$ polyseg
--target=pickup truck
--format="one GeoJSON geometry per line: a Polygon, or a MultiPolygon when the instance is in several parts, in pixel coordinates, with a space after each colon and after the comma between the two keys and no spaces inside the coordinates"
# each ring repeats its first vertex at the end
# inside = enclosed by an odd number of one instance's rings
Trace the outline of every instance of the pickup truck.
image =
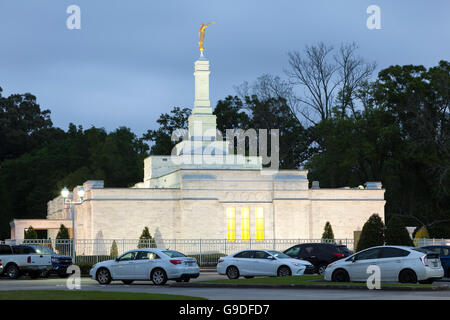
{"type": "Polygon", "coordinates": [[[4,244],[0,244],[0,260],[2,261],[3,269],[3,273],[11,279],[16,279],[22,275],[27,274],[34,279],[39,277],[43,271],[50,270],[52,269],[51,255],[43,254],[36,254],[26,245],[14,245],[12,246],[4,244]]]}
{"type": "Polygon", "coordinates": [[[51,274],[56,274],[62,278],[69,276],[67,272],[67,268],[72,264],[72,257],[57,254],[52,250],[46,246],[31,244],[26,246],[28,246],[32,249],[34,253],[39,254],[46,254],[51,255],[52,269],[48,271],[43,271],[41,275],[43,277],[47,277],[51,274]]]}

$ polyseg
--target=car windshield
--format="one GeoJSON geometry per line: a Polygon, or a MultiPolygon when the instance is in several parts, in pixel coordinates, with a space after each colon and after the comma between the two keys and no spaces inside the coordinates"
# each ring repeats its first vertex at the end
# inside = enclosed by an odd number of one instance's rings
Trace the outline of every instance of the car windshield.
{"type": "Polygon", "coordinates": [[[40,254],[44,254],[55,255],[56,253],[49,248],[44,246],[31,246],[35,249],[36,253],[40,254]]]}
{"type": "Polygon", "coordinates": [[[268,253],[277,258],[282,259],[287,259],[287,258],[291,259],[291,257],[281,252],[277,251],[274,251],[270,250],[272,251],[267,251],[268,253]]]}
{"type": "Polygon", "coordinates": [[[163,253],[167,255],[171,258],[183,257],[187,257],[185,255],[179,252],[172,250],[166,250],[161,252],[163,252],[163,253]]]}

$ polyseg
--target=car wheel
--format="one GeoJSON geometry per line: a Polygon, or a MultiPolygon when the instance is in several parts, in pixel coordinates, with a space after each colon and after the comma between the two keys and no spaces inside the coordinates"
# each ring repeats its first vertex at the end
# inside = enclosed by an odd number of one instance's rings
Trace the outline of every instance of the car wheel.
{"type": "Polygon", "coordinates": [[[350,280],[348,273],[344,270],[343,269],[339,269],[333,272],[331,280],[334,282],[349,282],[350,280]]]}
{"type": "Polygon", "coordinates": [[[244,276],[244,278],[249,279],[254,278],[254,276],[244,276]]]}
{"type": "Polygon", "coordinates": [[[234,266],[229,266],[226,271],[227,277],[230,279],[235,279],[239,278],[240,274],[238,268],[234,266]]]}
{"type": "Polygon", "coordinates": [[[278,270],[277,272],[277,276],[291,276],[291,269],[289,267],[285,266],[281,266],[278,270]]]}
{"type": "Polygon", "coordinates": [[[320,275],[323,275],[327,267],[327,264],[323,263],[319,265],[317,269],[317,273],[320,275]]]}
{"type": "Polygon", "coordinates": [[[96,279],[100,284],[105,285],[109,284],[112,280],[110,273],[106,268],[102,268],[97,271],[96,279]]]}
{"type": "Polygon", "coordinates": [[[127,285],[129,285],[133,283],[133,280],[122,280],[123,283],[127,285]]]}
{"type": "Polygon", "coordinates": [[[168,281],[167,276],[164,270],[159,268],[156,269],[151,272],[151,278],[152,282],[156,285],[163,285],[168,281]]]}
{"type": "Polygon", "coordinates": [[[19,278],[20,274],[20,270],[19,269],[16,265],[12,264],[13,265],[10,265],[6,268],[5,273],[10,279],[15,279],[19,278]]]}
{"type": "Polygon", "coordinates": [[[407,269],[402,271],[401,271],[399,275],[399,282],[402,283],[417,283],[417,277],[416,273],[412,270],[407,269]]]}

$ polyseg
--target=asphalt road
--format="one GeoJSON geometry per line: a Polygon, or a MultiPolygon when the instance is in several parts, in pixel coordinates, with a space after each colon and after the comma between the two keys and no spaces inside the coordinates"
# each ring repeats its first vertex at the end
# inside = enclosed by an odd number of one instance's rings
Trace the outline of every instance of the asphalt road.
{"type": "MultiPolygon", "coordinates": [[[[404,291],[352,290],[305,289],[241,289],[219,288],[174,288],[167,286],[155,286],[150,282],[136,282],[130,285],[125,285],[120,282],[113,282],[108,286],[100,285],[95,281],[88,278],[81,278],[81,290],[111,291],[120,292],[139,292],[173,294],[177,294],[189,296],[204,297],[213,300],[314,300],[378,300],[382,299],[389,300],[450,300],[450,291],[442,291],[428,292],[412,291],[410,292],[404,291]]],[[[11,280],[4,278],[0,278],[0,290],[67,290],[66,283],[66,279],[55,278],[31,280],[26,277],[16,280],[11,280]]],[[[199,278],[191,281],[197,281],[219,279],[225,278],[215,273],[203,273],[199,278]]],[[[438,283],[450,286],[450,282],[440,282],[438,283]]]]}

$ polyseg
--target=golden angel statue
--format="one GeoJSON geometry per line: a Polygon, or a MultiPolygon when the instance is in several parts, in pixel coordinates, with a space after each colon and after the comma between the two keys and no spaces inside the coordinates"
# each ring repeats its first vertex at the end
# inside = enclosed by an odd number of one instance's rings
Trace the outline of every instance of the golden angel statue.
{"type": "Polygon", "coordinates": [[[201,26],[199,32],[199,39],[200,37],[199,43],[199,47],[202,54],[204,50],[203,43],[205,39],[205,29],[209,26],[214,23],[217,23],[214,21],[205,25],[206,24],[201,24],[201,26]]]}

